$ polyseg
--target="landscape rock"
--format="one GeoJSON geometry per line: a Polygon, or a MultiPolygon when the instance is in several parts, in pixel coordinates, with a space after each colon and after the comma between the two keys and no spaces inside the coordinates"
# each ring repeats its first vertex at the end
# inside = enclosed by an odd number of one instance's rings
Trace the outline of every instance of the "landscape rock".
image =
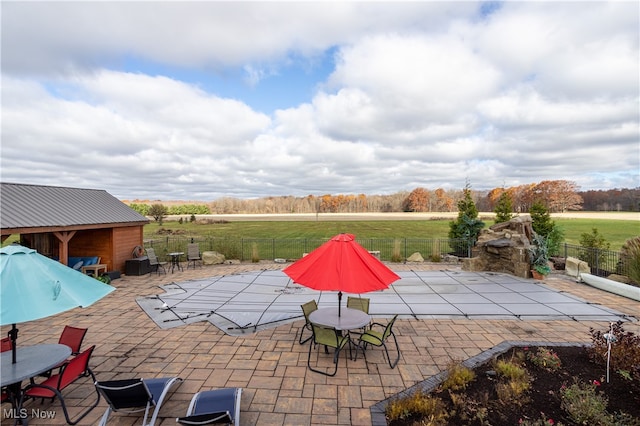
{"type": "Polygon", "coordinates": [[[206,251],[202,253],[202,261],[204,265],[222,264],[225,263],[225,256],[218,252],[214,251],[206,251]]]}
{"type": "Polygon", "coordinates": [[[415,252],[407,258],[407,262],[424,262],[424,258],[422,256],[419,252],[415,252]]]}
{"type": "Polygon", "coordinates": [[[528,215],[516,217],[507,222],[499,223],[481,231],[476,245],[472,250],[472,260],[463,259],[463,270],[501,272],[524,278],[529,278],[531,268],[527,250],[531,245],[534,232],[532,226],[532,218],[528,215]]]}
{"type": "Polygon", "coordinates": [[[588,263],[576,258],[572,257],[567,257],[565,267],[566,274],[572,277],[578,277],[582,273],[591,273],[588,263]]]}

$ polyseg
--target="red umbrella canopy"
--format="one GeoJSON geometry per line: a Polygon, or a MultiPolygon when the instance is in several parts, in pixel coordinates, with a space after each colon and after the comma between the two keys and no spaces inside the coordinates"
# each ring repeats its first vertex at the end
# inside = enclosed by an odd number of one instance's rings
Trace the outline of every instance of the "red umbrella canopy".
{"type": "Polygon", "coordinates": [[[329,241],[283,270],[294,282],[316,290],[348,292],[358,294],[385,289],[400,277],[355,241],[355,236],[351,234],[340,234],[332,237],[329,241]]]}

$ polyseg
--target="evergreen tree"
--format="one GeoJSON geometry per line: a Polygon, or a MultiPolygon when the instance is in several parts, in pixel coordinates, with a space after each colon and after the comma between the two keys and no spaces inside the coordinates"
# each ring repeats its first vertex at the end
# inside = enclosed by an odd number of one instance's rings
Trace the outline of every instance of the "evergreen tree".
{"type": "Polygon", "coordinates": [[[484,226],[484,222],[478,219],[478,211],[471,195],[470,185],[467,183],[463,191],[464,197],[457,203],[458,209],[458,216],[456,221],[450,221],[449,239],[459,239],[460,238],[475,242],[477,239],[480,232],[484,226]]]}
{"type": "Polygon", "coordinates": [[[494,212],[496,213],[495,222],[496,223],[508,222],[513,216],[513,204],[512,199],[510,195],[506,190],[500,196],[496,205],[494,212]]]}
{"type": "Polygon", "coordinates": [[[529,211],[532,219],[532,227],[535,232],[540,235],[547,238],[552,231],[555,225],[554,221],[551,221],[550,214],[545,205],[540,201],[536,201],[531,207],[529,211]]]}

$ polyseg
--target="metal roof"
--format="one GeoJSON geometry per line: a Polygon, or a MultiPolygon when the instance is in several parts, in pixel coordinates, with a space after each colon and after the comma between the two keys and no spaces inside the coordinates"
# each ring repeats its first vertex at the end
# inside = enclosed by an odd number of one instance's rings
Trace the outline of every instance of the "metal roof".
{"type": "Polygon", "coordinates": [[[10,228],[63,227],[73,226],[126,223],[137,222],[148,223],[148,219],[105,191],[101,190],[9,183],[0,183],[0,229],[10,228]]]}

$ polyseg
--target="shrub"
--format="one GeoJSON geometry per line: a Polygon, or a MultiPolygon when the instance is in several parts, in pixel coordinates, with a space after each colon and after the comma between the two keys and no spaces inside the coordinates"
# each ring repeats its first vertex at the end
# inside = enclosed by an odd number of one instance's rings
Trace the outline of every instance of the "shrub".
{"type": "Polygon", "coordinates": [[[471,382],[475,377],[475,372],[471,369],[464,366],[458,362],[449,365],[448,374],[447,378],[443,381],[440,387],[445,390],[449,389],[454,391],[466,388],[467,384],[471,382]]]}
{"type": "Polygon", "coordinates": [[[553,228],[547,236],[547,243],[548,251],[550,256],[557,256],[561,254],[561,248],[563,243],[565,239],[565,235],[563,229],[558,226],[554,224],[553,228]]]}
{"type": "Polygon", "coordinates": [[[420,416],[423,420],[423,424],[436,426],[448,424],[446,421],[448,416],[443,402],[439,398],[430,396],[421,391],[418,391],[409,396],[392,400],[386,407],[386,416],[389,421],[400,420],[413,416],[420,416]]]}
{"type": "Polygon", "coordinates": [[[586,262],[591,266],[601,264],[604,258],[604,253],[601,254],[597,253],[601,250],[608,250],[611,246],[599,232],[597,228],[592,228],[592,233],[582,233],[580,237],[579,243],[582,249],[578,256],[582,260],[586,262]]]}
{"type": "Polygon", "coordinates": [[[251,261],[254,263],[258,263],[260,260],[259,252],[257,243],[253,242],[255,243],[252,243],[252,248],[251,261]]]}
{"type": "Polygon", "coordinates": [[[402,262],[401,249],[401,242],[399,239],[395,239],[393,244],[393,248],[391,256],[391,261],[394,262],[402,262]]]}
{"type": "Polygon", "coordinates": [[[546,238],[540,234],[534,234],[532,245],[527,248],[530,262],[533,268],[540,273],[544,275],[548,274],[550,272],[550,268],[548,264],[549,258],[549,252],[546,238]]]}
{"type": "Polygon", "coordinates": [[[627,271],[628,277],[635,286],[640,286],[640,236],[637,236],[626,241],[622,247],[621,251],[620,262],[621,263],[620,268],[621,271],[627,271]]]}
{"type": "Polygon", "coordinates": [[[499,360],[494,363],[494,369],[497,375],[502,380],[495,385],[496,394],[501,404],[515,404],[520,405],[528,402],[528,398],[525,398],[525,394],[530,388],[530,377],[525,369],[512,360],[499,360]]]}
{"type": "Polygon", "coordinates": [[[107,274],[102,274],[102,275],[98,277],[94,277],[98,280],[106,284],[110,284],[111,283],[111,279],[109,275],[107,274]]]}
{"type": "Polygon", "coordinates": [[[132,203],[128,206],[132,209],[144,216],[148,216],[149,214],[149,210],[150,206],[147,204],[142,204],[132,203]]]}
{"type": "Polygon", "coordinates": [[[543,347],[539,347],[535,353],[531,352],[527,352],[527,359],[533,364],[539,367],[546,369],[550,371],[556,371],[560,369],[561,365],[561,361],[556,352],[550,349],[543,347]]]}
{"type": "Polygon", "coordinates": [[[525,369],[519,365],[511,361],[499,360],[494,363],[494,368],[498,376],[510,380],[528,380],[528,376],[525,369]]]}
{"type": "Polygon", "coordinates": [[[608,342],[603,335],[612,331],[616,340],[611,344],[610,363],[611,369],[624,376],[628,376],[633,380],[640,380],[640,337],[631,332],[625,332],[621,320],[612,325],[612,330],[601,331],[590,328],[592,343],[587,349],[590,359],[599,364],[605,366],[607,360],[608,342]]]}
{"type": "Polygon", "coordinates": [[[606,410],[608,403],[607,398],[600,393],[596,392],[596,385],[592,384],[586,384],[582,382],[574,382],[571,386],[562,388],[560,392],[561,394],[561,406],[575,423],[581,425],[605,425],[614,424],[610,414],[606,410]]]}
{"type": "Polygon", "coordinates": [[[452,417],[457,417],[456,422],[458,419],[464,422],[463,424],[475,424],[476,420],[480,424],[487,424],[485,420],[488,414],[489,396],[487,392],[476,399],[469,397],[463,393],[459,393],[449,392],[449,396],[454,409],[448,414],[452,417]]]}
{"type": "Polygon", "coordinates": [[[564,426],[564,424],[560,422],[557,422],[550,418],[547,418],[544,413],[540,413],[540,417],[534,420],[520,419],[518,426],[549,426],[553,425],[558,426],[564,426]]]}
{"type": "Polygon", "coordinates": [[[520,406],[529,402],[529,400],[525,394],[530,388],[530,381],[514,380],[509,380],[509,381],[498,383],[496,385],[496,392],[498,399],[502,404],[507,405],[512,404],[520,406]]]}

